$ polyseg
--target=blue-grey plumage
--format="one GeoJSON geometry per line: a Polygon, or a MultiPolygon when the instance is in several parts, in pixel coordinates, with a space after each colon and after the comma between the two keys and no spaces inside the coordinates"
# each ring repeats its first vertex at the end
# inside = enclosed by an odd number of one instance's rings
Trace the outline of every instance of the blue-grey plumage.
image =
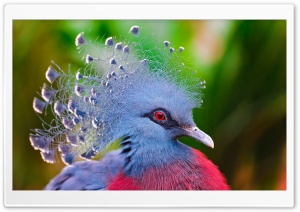
{"type": "Polygon", "coordinates": [[[84,161],[78,162],[73,165],[65,167],[62,171],[61,174],[52,179],[49,183],[45,188],[45,190],[104,190],[109,184],[111,179],[116,177],[116,176],[120,171],[122,167],[124,162],[124,158],[120,155],[120,151],[113,151],[104,156],[101,161],[84,161]]]}
{"type": "MultiPolygon", "coordinates": [[[[49,104],[56,119],[44,129],[34,130],[35,134],[30,135],[31,145],[42,152],[42,156],[44,160],[51,163],[55,161],[55,154],[59,154],[64,162],[71,165],[66,167],[59,175],[50,182],[46,189],[100,190],[108,188],[113,179],[120,173],[124,173],[128,176],[137,177],[144,176],[147,170],[158,170],[171,164],[178,163],[187,168],[182,172],[177,173],[178,178],[183,180],[187,173],[194,173],[194,168],[200,166],[199,170],[205,169],[202,165],[209,164],[205,158],[199,166],[196,156],[202,158],[201,154],[194,153],[193,149],[179,142],[178,138],[182,136],[190,136],[210,147],[215,147],[212,139],[198,128],[193,120],[192,109],[200,106],[202,102],[200,88],[205,84],[191,75],[192,71],[188,66],[184,66],[180,55],[184,48],[180,47],[176,52],[173,46],[169,48],[170,42],[165,40],[147,56],[150,50],[145,50],[139,41],[130,43],[116,42],[114,37],[107,38],[103,44],[94,46],[85,40],[82,32],[75,38],[75,43],[78,48],[85,51],[87,67],[73,75],[69,73],[65,73],[56,65],[47,71],[48,80],[52,86],[43,85],[42,96],[46,102],[34,98],[34,110],[41,114],[49,104]],[[109,145],[121,139],[120,150],[109,153],[99,161],[89,161],[109,145]],[[89,160],[85,162],[75,162],[81,159],[89,160]]],[[[139,26],[133,26],[129,31],[135,36],[140,38],[139,26]]],[[[171,179],[173,188],[178,190],[175,174],[171,179]]],[[[188,184],[185,188],[201,189],[199,184],[194,184],[191,188],[188,184]]],[[[168,188],[160,183],[158,187],[152,188],[168,188]]],[[[213,167],[213,173],[218,173],[217,169],[213,167]]],[[[226,186],[222,187],[206,187],[209,188],[226,188],[226,186]]],[[[142,185],[141,188],[151,188],[142,185]]],[[[110,188],[119,188],[117,185],[110,188]]],[[[208,174],[209,179],[213,177],[208,174]]]]}

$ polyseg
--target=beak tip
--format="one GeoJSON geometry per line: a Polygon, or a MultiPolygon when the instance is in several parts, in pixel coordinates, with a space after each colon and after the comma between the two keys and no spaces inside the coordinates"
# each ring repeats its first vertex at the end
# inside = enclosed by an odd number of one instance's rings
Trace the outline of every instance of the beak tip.
{"type": "Polygon", "coordinates": [[[214,148],[214,143],[212,139],[211,138],[211,142],[210,146],[213,150],[214,148]]]}
{"type": "Polygon", "coordinates": [[[214,149],[214,142],[210,139],[208,143],[207,142],[207,146],[212,147],[210,148],[214,149]]]}

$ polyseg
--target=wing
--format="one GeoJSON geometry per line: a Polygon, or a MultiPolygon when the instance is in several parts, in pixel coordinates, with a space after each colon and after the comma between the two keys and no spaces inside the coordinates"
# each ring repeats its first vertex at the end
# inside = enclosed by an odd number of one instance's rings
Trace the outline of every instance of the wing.
{"type": "Polygon", "coordinates": [[[51,180],[44,190],[104,190],[122,169],[124,160],[120,154],[120,151],[114,151],[107,154],[104,158],[99,161],[81,161],[68,166],[63,169],[61,173],[51,180]]]}

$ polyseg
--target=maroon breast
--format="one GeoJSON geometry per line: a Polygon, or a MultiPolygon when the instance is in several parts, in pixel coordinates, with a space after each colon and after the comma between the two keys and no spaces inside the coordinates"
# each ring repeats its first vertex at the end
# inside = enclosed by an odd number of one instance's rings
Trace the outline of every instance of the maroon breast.
{"type": "Polygon", "coordinates": [[[207,159],[206,156],[197,150],[193,150],[193,155],[190,159],[185,161],[179,160],[173,161],[160,167],[156,167],[150,168],[146,171],[139,177],[128,176],[124,173],[120,173],[116,178],[112,180],[111,184],[106,188],[109,190],[229,190],[230,188],[226,182],[226,180],[223,175],[219,170],[217,166],[207,159]]]}

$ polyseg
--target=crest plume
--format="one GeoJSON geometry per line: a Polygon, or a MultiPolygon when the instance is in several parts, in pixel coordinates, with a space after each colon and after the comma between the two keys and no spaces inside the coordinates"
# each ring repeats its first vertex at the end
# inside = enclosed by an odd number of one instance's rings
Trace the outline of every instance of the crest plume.
{"type": "Polygon", "coordinates": [[[154,42],[152,36],[143,35],[138,26],[132,26],[129,31],[132,35],[132,40],[126,41],[120,41],[115,37],[108,37],[104,42],[93,44],[87,41],[83,32],[76,37],[75,44],[84,57],[85,67],[79,70],[74,74],[69,70],[65,72],[53,62],[46,71],[46,78],[49,84],[44,84],[41,90],[41,98],[34,98],[33,105],[34,110],[41,115],[50,110],[54,117],[51,123],[43,122],[43,129],[34,129],[30,137],[30,142],[34,148],[41,151],[42,158],[47,162],[56,162],[58,153],[66,164],[71,164],[80,158],[90,160],[110,143],[124,135],[122,120],[129,118],[124,115],[124,111],[135,105],[142,93],[153,89],[170,91],[176,87],[175,95],[187,95],[188,101],[183,104],[190,104],[191,108],[201,106],[201,89],[205,87],[205,82],[195,78],[195,71],[189,67],[184,65],[183,54],[184,47],[175,48],[170,41],[154,42]],[[147,49],[143,46],[152,43],[152,49],[147,49]]]}

